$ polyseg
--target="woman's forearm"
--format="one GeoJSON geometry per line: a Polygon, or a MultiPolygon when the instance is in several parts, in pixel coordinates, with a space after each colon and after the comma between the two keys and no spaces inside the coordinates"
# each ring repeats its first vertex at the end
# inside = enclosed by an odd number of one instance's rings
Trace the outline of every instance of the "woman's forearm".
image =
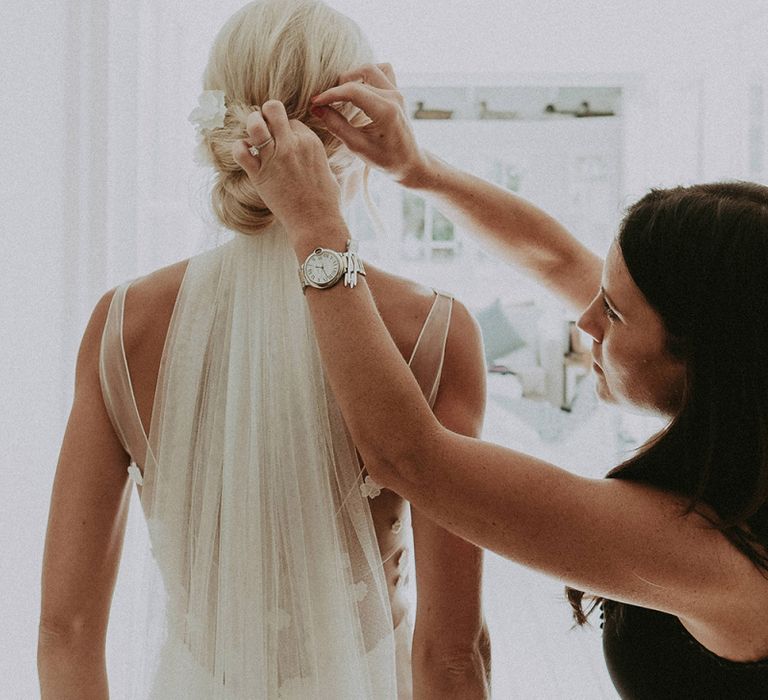
{"type": "Polygon", "coordinates": [[[484,623],[476,642],[464,648],[445,648],[433,634],[426,638],[420,634],[417,621],[417,628],[414,633],[412,657],[414,698],[419,700],[446,699],[468,700],[473,697],[482,700],[491,697],[491,672],[490,639],[486,625],[484,623]]]}
{"type": "Polygon", "coordinates": [[[427,153],[422,165],[401,183],[434,201],[437,207],[455,223],[471,231],[491,246],[501,257],[525,270],[533,277],[580,310],[587,306],[599,286],[602,261],[564,228],[556,219],[526,200],[502,188],[452,166],[432,154],[427,153]]]}
{"type": "Polygon", "coordinates": [[[69,699],[86,700],[108,700],[109,696],[108,681],[105,656],[103,650],[94,650],[91,645],[83,645],[54,642],[41,642],[38,646],[37,663],[41,700],[65,700],[69,699]]]}
{"type": "Polygon", "coordinates": [[[490,696],[490,689],[487,680],[482,656],[479,651],[454,656],[445,660],[421,662],[414,655],[413,664],[413,700],[487,700],[490,696]]]}
{"type": "MultiPolygon", "coordinates": [[[[413,461],[420,446],[427,443],[431,435],[442,428],[429,407],[413,375],[407,368],[380,316],[366,282],[362,276],[357,287],[351,290],[340,283],[329,289],[320,290],[308,288],[306,296],[312,314],[315,333],[329,380],[364,463],[385,462],[394,466],[413,461]],[[381,382],[387,383],[386,391],[380,390],[381,382]],[[378,368],[374,375],[370,370],[371,366],[378,368]]],[[[296,248],[297,257],[302,261],[317,245],[343,251],[350,235],[343,220],[325,225],[311,224],[306,244],[296,248]]]]}

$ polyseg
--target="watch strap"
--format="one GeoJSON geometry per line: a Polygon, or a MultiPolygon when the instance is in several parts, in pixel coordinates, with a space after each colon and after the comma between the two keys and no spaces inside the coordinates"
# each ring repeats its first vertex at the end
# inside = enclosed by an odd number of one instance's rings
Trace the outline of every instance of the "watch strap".
{"type": "Polygon", "coordinates": [[[346,262],[344,280],[344,285],[353,288],[357,285],[357,274],[366,275],[363,263],[358,254],[358,242],[350,238],[347,242],[346,250],[344,256],[346,262]]]}

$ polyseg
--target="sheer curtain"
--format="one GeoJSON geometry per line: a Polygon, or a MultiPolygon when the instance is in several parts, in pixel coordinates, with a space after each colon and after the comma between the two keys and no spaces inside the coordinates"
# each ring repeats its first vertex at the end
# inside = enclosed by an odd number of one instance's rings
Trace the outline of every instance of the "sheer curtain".
{"type": "MultiPolygon", "coordinates": [[[[0,416],[0,583],[5,635],[0,636],[0,697],[35,697],[38,691],[35,666],[40,566],[50,490],[57,456],[71,400],[77,347],[90,312],[100,295],[118,283],[197,252],[216,241],[206,213],[204,176],[192,163],[193,131],[185,119],[195,104],[202,70],[215,31],[241,1],[164,0],[16,3],[2,1],[0,56],[5,92],[0,121],[0,211],[3,245],[0,263],[0,381],[4,398],[0,416]]],[[[758,0],[721,13],[688,1],[674,5],[615,3],[609,12],[558,3],[488,3],[490,23],[470,3],[443,16],[437,4],[340,0],[330,3],[359,21],[383,56],[400,71],[508,72],[575,71],[635,72],[640,77],[626,104],[624,193],[629,201],[652,185],[726,177],[765,179],[768,174],[768,56],[764,40],[768,16],[758,0]],[[456,50],[463,45],[478,45],[478,52],[456,50]],[[729,16],[728,23],[706,19],[729,16]]],[[[491,558],[487,580],[490,615],[508,613],[492,621],[498,697],[611,697],[593,635],[584,655],[566,660],[568,618],[553,584],[540,605],[541,579],[491,558]],[[567,616],[552,619],[554,607],[567,616]],[[517,605],[506,605],[505,592],[517,605]]],[[[107,643],[113,696],[119,699],[121,638],[129,629],[127,613],[131,592],[131,559],[144,544],[140,513],[134,500],[107,643]]]]}
{"type": "MultiPolygon", "coordinates": [[[[242,3],[235,1],[217,3],[137,0],[133,2],[64,0],[29,4],[2,2],[0,61],[4,78],[0,149],[3,254],[0,258],[0,382],[4,399],[0,414],[0,580],[4,633],[0,638],[0,698],[33,698],[39,694],[35,662],[40,596],[40,571],[47,514],[55,465],[71,402],[77,348],[92,308],[103,293],[119,283],[200,251],[216,241],[205,218],[204,178],[192,161],[193,129],[185,119],[196,103],[202,71],[215,28],[242,3]]],[[[131,587],[131,558],[144,543],[138,505],[134,499],[109,632],[108,655],[113,696],[120,698],[120,634],[125,634],[131,587]]]]}

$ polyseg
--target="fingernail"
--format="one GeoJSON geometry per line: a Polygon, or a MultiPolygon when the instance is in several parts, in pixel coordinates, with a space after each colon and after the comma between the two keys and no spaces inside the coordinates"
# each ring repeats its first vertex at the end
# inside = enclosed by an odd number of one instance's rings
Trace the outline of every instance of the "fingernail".
{"type": "Polygon", "coordinates": [[[318,100],[319,96],[320,95],[312,96],[310,101],[314,103],[315,102],[318,100]]]}

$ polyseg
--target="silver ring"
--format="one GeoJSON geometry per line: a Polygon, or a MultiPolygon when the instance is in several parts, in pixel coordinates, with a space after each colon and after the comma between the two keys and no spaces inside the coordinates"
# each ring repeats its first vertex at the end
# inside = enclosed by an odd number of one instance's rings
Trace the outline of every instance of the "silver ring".
{"type": "Polygon", "coordinates": [[[249,152],[254,156],[258,156],[261,149],[262,149],[274,141],[275,138],[271,137],[261,144],[257,146],[249,146],[249,152]]]}

